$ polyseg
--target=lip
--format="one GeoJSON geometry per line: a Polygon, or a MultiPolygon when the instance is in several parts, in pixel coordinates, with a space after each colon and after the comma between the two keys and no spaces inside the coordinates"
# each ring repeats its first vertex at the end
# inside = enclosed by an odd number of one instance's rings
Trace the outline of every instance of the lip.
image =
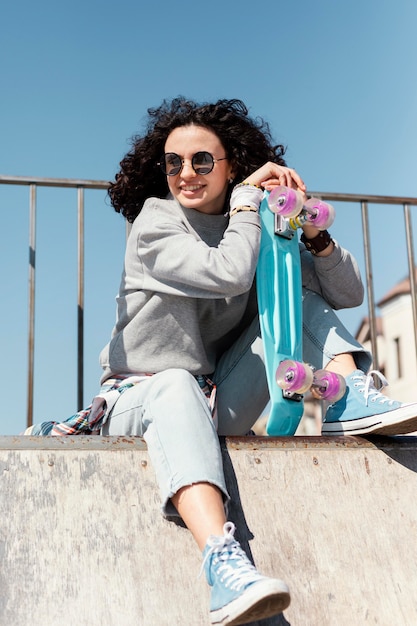
{"type": "Polygon", "coordinates": [[[189,184],[185,185],[181,185],[180,187],[181,191],[186,192],[193,192],[198,191],[204,187],[204,185],[200,184],[189,184]]]}
{"type": "Polygon", "coordinates": [[[195,196],[199,196],[205,187],[205,185],[195,184],[189,184],[185,185],[181,185],[180,188],[179,186],[180,192],[185,198],[194,198],[195,196]]]}

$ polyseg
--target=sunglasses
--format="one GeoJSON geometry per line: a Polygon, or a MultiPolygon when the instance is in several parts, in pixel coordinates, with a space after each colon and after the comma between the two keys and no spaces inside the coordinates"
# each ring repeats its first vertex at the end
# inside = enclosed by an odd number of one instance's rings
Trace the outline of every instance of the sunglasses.
{"type": "MultiPolygon", "coordinates": [[[[196,173],[200,175],[208,175],[213,169],[215,163],[227,159],[227,156],[219,159],[215,159],[212,154],[206,151],[199,151],[192,156],[191,161],[191,166],[196,173]]],[[[174,176],[179,174],[183,167],[185,160],[175,153],[170,152],[164,154],[160,162],[157,163],[161,168],[165,175],[170,176],[174,176]]]]}

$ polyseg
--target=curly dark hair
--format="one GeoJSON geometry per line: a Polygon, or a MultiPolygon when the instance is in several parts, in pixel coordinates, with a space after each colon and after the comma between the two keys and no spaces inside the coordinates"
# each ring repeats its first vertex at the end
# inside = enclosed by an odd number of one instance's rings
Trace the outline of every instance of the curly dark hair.
{"type": "Polygon", "coordinates": [[[261,118],[252,119],[248,115],[248,109],[242,101],[237,99],[221,99],[214,103],[206,103],[200,104],[180,96],[170,101],[164,100],[159,107],[148,109],[148,119],[145,136],[135,135],[132,139],[132,148],[122,160],[114,182],[110,183],[109,192],[110,201],[116,212],[121,213],[129,222],[133,222],[140,211],[146,199],[150,197],[167,197],[168,187],[165,175],[157,164],[164,152],[164,146],[168,136],[177,127],[195,125],[210,129],[219,138],[234,169],[236,183],[240,182],[269,160],[285,166],[284,158],[285,148],[281,145],[274,145],[268,123],[261,118]]]}

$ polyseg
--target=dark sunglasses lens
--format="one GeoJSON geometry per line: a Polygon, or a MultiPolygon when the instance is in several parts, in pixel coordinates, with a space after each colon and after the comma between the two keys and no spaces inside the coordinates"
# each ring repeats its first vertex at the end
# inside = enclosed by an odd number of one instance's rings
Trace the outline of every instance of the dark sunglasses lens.
{"type": "Polygon", "coordinates": [[[205,175],[209,173],[213,170],[214,164],[213,156],[208,152],[202,151],[195,154],[192,159],[192,165],[195,172],[201,175],[205,175]]]}
{"type": "Polygon", "coordinates": [[[165,153],[162,163],[162,168],[165,174],[169,176],[173,176],[178,174],[181,170],[182,164],[181,158],[177,154],[173,153],[165,153]]]}

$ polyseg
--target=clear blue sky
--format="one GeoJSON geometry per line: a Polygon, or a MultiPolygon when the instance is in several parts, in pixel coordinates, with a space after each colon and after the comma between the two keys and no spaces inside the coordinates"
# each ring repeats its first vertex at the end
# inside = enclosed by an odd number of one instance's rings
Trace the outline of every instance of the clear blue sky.
{"type": "MultiPolygon", "coordinates": [[[[18,0],[3,7],[0,28],[0,52],[2,60],[0,134],[0,174],[111,180],[133,134],[140,131],[147,108],[179,94],[199,100],[213,100],[222,97],[243,99],[253,113],[269,120],[276,140],[287,145],[287,162],[298,170],[311,190],[417,197],[416,156],[417,134],[416,36],[417,4],[414,0],[353,0],[346,2],[327,0],[211,2],[145,3],[129,0],[75,0],[63,2],[18,0]]],[[[74,192],[38,191],[38,256],[35,420],[69,417],[76,409],[75,380],[76,268],[74,192]]],[[[27,300],[28,190],[0,186],[0,210],[3,224],[1,254],[1,371],[4,393],[0,421],[0,434],[15,434],[25,428],[27,300]]],[[[122,266],[124,228],[122,220],[109,207],[104,195],[86,194],[87,229],[86,262],[90,275],[86,284],[86,404],[98,388],[98,353],[109,337],[115,314],[115,298],[122,266]]],[[[389,213],[375,206],[371,212],[376,300],[408,273],[401,208],[389,213]]],[[[358,208],[339,205],[332,235],[354,252],[363,269],[361,226],[358,208]]],[[[354,333],[366,311],[366,306],[342,315],[354,333]]]]}

